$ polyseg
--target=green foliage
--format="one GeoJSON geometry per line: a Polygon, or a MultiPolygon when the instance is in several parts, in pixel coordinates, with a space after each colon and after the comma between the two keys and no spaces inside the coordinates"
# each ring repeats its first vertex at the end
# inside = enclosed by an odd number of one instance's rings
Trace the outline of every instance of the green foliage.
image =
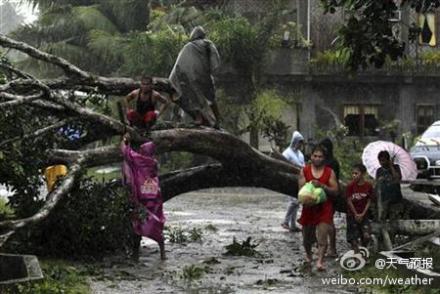
{"type": "Polygon", "coordinates": [[[192,228],[189,232],[189,239],[193,242],[200,242],[202,240],[203,234],[202,230],[199,228],[192,228]]]}
{"type": "Polygon", "coordinates": [[[155,32],[148,32],[132,34],[127,39],[123,54],[124,63],[120,71],[125,74],[138,75],[145,73],[156,76],[168,76],[168,75],[172,68],[180,50],[189,38],[179,26],[172,27],[170,26],[166,26],[162,30],[155,32]]]}
{"type": "Polygon", "coordinates": [[[0,221],[11,218],[14,216],[14,210],[8,204],[5,199],[1,198],[0,199],[0,221]]]}
{"type": "Polygon", "coordinates": [[[309,64],[312,71],[339,71],[344,70],[347,66],[349,62],[351,54],[350,50],[346,48],[335,50],[327,50],[323,52],[318,52],[316,56],[311,60],[309,64]]]}
{"type": "Polygon", "coordinates": [[[260,244],[258,243],[254,243],[251,241],[251,237],[249,237],[244,241],[242,241],[242,243],[237,242],[235,236],[232,243],[224,247],[228,251],[223,254],[229,256],[246,256],[250,257],[261,256],[261,253],[254,249],[260,244]]]}
{"type": "Polygon", "coordinates": [[[205,228],[207,231],[214,232],[214,233],[218,231],[218,229],[215,225],[211,224],[209,224],[205,226],[205,228]]]}
{"type": "Polygon", "coordinates": [[[431,64],[440,65],[440,52],[436,51],[430,51],[422,53],[420,57],[422,62],[426,64],[431,64]]]}
{"type": "Polygon", "coordinates": [[[199,267],[195,265],[191,265],[189,266],[185,266],[182,271],[181,276],[181,278],[189,282],[200,279],[204,275],[206,271],[205,268],[199,267]]]}
{"type": "Polygon", "coordinates": [[[181,244],[187,242],[188,240],[187,234],[185,234],[185,232],[181,226],[177,226],[173,227],[165,227],[165,235],[169,242],[174,243],[181,244]]]}
{"type": "Polygon", "coordinates": [[[161,157],[161,173],[165,173],[181,169],[185,169],[191,167],[192,165],[193,160],[194,156],[190,153],[186,152],[173,152],[168,154],[161,157]]]}
{"type": "MultiPolygon", "coordinates": [[[[117,72],[123,63],[123,52],[125,48],[125,39],[130,32],[145,30],[149,19],[148,1],[140,0],[128,0],[124,2],[112,0],[106,1],[101,0],[79,1],[42,1],[32,1],[40,6],[40,14],[37,22],[29,26],[23,26],[14,33],[14,37],[37,47],[43,50],[57,55],[64,58],[86,70],[102,74],[111,74],[117,72]]],[[[27,70],[33,69],[34,74],[45,76],[54,76],[59,75],[59,70],[46,65],[40,68],[43,63],[27,60],[21,64],[27,70]]]]}
{"type": "Polygon", "coordinates": [[[320,0],[326,12],[334,13],[339,8],[344,9],[347,13],[346,22],[339,31],[341,38],[339,44],[340,48],[347,48],[350,52],[347,65],[350,69],[355,71],[361,68],[367,68],[369,64],[373,65],[378,68],[383,66],[387,58],[389,58],[394,61],[403,56],[404,48],[404,44],[393,35],[392,29],[392,25],[389,21],[397,7],[394,1],[375,1],[353,0],[320,0]]]}
{"type": "Polygon", "coordinates": [[[83,178],[76,189],[70,193],[54,210],[49,217],[36,226],[30,228],[30,231],[24,230],[16,234],[6,245],[7,250],[18,252],[25,252],[45,256],[57,256],[61,257],[97,259],[114,252],[130,253],[134,238],[129,217],[130,211],[126,187],[119,187],[116,182],[115,184],[93,182],[90,178],[83,178]]]}
{"type": "Polygon", "coordinates": [[[281,119],[282,112],[289,106],[284,97],[280,96],[275,90],[264,90],[257,94],[256,98],[246,110],[246,114],[249,120],[249,127],[259,129],[263,136],[267,138],[270,142],[274,142],[279,149],[287,144],[287,132],[289,128],[281,119]]]}
{"type": "Polygon", "coordinates": [[[178,226],[166,226],[165,229],[165,235],[169,242],[173,243],[182,244],[188,242],[200,242],[202,239],[203,235],[203,231],[199,228],[193,228],[189,230],[185,230],[180,225],[178,226]]]}
{"type": "Polygon", "coordinates": [[[259,68],[262,64],[263,55],[266,48],[261,48],[258,43],[258,32],[255,26],[250,23],[245,17],[227,17],[211,24],[210,29],[209,37],[218,47],[219,52],[222,57],[223,62],[232,64],[239,73],[249,76],[255,74],[256,71],[260,70],[259,68]]]}
{"type": "Polygon", "coordinates": [[[44,277],[42,280],[11,285],[0,286],[0,293],[7,294],[88,294],[92,292],[88,285],[87,280],[87,276],[81,270],[70,264],[63,261],[49,260],[44,260],[40,262],[44,277]]]}

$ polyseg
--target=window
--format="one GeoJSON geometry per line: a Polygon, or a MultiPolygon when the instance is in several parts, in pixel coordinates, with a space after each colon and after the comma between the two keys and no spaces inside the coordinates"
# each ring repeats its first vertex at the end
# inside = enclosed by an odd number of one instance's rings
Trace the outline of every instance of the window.
{"type": "Polygon", "coordinates": [[[434,112],[435,106],[433,105],[417,105],[416,109],[417,113],[416,112],[417,126],[417,132],[418,134],[422,134],[434,121],[435,120],[434,116],[434,112]]]}
{"type": "Polygon", "coordinates": [[[437,42],[436,41],[436,14],[433,12],[427,12],[423,13],[419,13],[417,18],[418,22],[418,26],[421,30],[419,36],[419,44],[424,45],[428,45],[432,47],[435,47],[437,42]]]}
{"type": "Polygon", "coordinates": [[[345,105],[344,108],[344,123],[348,128],[348,136],[374,136],[378,135],[377,129],[378,127],[378,107],[371,105],[345,105]]]}

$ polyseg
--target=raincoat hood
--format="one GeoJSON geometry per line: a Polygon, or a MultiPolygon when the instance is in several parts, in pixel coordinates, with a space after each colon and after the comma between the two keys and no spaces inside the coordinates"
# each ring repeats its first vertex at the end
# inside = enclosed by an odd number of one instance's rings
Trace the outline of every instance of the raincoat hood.
{"type": "Polygon", "coordinates": [[[329,159],[333,158],[333,144],[330,138],[325,138],[318,144],[320,144],[326,148],[327,152],[326,156],[328,160],[329,159]]]}
{"type": "Polygon", "coordinates": [[[190,35],[190,40],[193,41],[199,39],[204,39],[206,35],[205,31],[202,26],[196,26],[192,31],[190,35]]]}
{"type": "Polygon", "coordinates": [[[147,142],[143,144],[140,147],[139,153],[145,156],[152,157],[154,155],[156,147],[154,143],[152,142],[147,142]]]}
{"type": "Polygon", "coordinates": [[[290,144],[291,148],[295,148],[296,144],[301,141],[304,141],[304,138],[298,131],[294,131],[292,135],[291,142],[290,144]]]}

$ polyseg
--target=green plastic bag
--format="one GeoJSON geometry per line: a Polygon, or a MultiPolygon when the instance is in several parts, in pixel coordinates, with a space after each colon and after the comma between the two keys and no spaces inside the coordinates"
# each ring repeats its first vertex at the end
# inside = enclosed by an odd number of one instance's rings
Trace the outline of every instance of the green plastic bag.
{"type": "Polygon", "coordinates": [[[298,201],[302,204],[307,206],[312,205],[316,202],[316,197],[313,192],[314,191],[314,187],[313,184],[309,183],[306,183],[300,190],[298,194],[298,201]]]}
{"type": "Polygon", "coordinates": [[[326,194],[323,188],[315,188],[313,192],[313,193],[315,196],[316,197],[315,204],[320,204],[326,201],[326,194]]]}
{"type": "Polygon", "coordinates": [[[298,194],[298,201],[302,204],[306,206],[310,206],[320,204],[326,201],[326,196],[325,191],[321,188],[317,188],[310,182],[308,182],[301,188],[298,194]]]}

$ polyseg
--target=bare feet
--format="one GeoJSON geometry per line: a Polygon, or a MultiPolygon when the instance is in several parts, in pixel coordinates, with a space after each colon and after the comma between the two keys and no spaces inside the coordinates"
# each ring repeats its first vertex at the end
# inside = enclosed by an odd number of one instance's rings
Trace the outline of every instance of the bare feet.
{"type": "Polygon", "coordinates": [[[326,253],[325,257],[330,258],[337,258],[338,256],[337,252],[332,250],[330,252],[326,253]]]}
{"type": "Polygon", "coordinates": [[[324,271],[326,271],[326,269],[323,264],[323,263],[318,261],[316,265],[317,270],[321,272],[324,271]]]}

